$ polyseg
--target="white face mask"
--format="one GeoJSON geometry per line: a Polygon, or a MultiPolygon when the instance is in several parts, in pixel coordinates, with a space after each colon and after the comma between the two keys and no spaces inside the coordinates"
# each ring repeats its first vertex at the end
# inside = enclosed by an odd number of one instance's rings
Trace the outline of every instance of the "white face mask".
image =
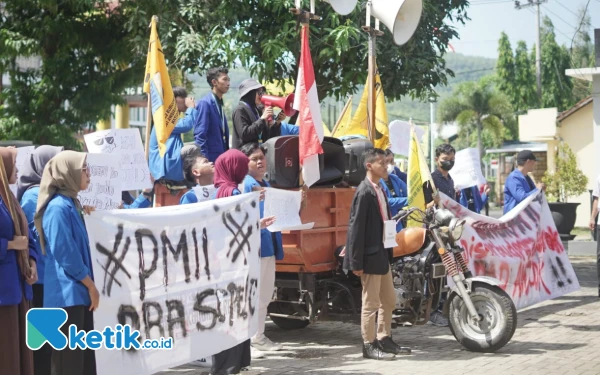
{"type": "Polygon", "coordinates": [[[390,164],[388,164],[387,169],[388,174],[390,174],[394,173],[395,167],[394,169],[394,165],[390,164]]]}

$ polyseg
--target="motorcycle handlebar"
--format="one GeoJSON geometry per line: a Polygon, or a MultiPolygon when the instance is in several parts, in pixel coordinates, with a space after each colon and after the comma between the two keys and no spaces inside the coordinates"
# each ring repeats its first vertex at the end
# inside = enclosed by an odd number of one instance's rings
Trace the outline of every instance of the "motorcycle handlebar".
{"type": "Polygon", "coordinates": [[[399,221],[397,220],[401,220],[409,216],[414,212],[417,211],[423,214],[425,213],[420,209],[416,207],[413,207],[405,211],[403,210],[402,210],[392,217],[392,220],[399,221]]]}

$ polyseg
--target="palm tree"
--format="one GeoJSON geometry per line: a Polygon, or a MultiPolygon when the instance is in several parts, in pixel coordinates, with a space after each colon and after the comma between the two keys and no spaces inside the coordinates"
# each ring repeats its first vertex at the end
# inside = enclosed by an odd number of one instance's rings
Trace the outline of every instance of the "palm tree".
{"type": "Polygon", "coordinates": [[[485,130],[490,133],[495,143],[500,143],[504,138],[504,121],[514,115],[508,99],[506,96],[496,91],[493,86],[493,78],[489,77],[485,77],[477,82],[467,82],[463,83],[453,92],[452,96],[446,99],[441,103],[439,111],[439,119],[441,123],[448,122],[456,122],[459,126],[462,132],[470,132],[471,128],[475,127],[477,134],[477,147],[482,158],[483,152],[482,131],[485,130]]]}

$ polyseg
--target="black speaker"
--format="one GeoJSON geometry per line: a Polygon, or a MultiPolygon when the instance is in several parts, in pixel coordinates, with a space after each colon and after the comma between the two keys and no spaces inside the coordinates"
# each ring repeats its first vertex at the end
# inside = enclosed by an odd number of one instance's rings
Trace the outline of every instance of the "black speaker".
{"type": "Polygon", "coordinates": [[[358,186],[366,177],[366,172],[363,161],[362,155],[364,151],[375,148],[374,147],[373,143],[367,139],[355,138],[343,142],[345,153],[346,168],[345,169],[345,181],[351,186],[358,186]]]}
{"type": "Polygon", "coordinates": [[[296,188],[300,187],[299,180],[299,172],[300,168],[299,159],[299,136],[294,135],[290,136],[281,136],[272,138],[266,141],[263,145],[267,151],[266,160],[267,158],[267,171],[265,177],[270,184],[274,187],[283,188],[296,188]]]}
{"type": "Polygon", "coordinates": [[[323,140],[322,145],[323,151],[324,153],[319,155],[320,179],[313,185],[318,186],[322,186],[337,185],[343,181],[345,173],[345,152],[343,142],[337,138],[325,136],[323,140]]]}

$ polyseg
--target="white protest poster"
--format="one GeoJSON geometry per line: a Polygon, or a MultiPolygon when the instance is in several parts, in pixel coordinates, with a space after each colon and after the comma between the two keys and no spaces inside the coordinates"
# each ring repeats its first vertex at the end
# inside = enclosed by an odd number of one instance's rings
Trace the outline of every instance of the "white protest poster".
{"type": "Polygon", "coordinates": [[[87,190],[78,192],[78,198],[82,206],[93,206],[97,210],[105,210],[118,209],[122,199],[122,185],[119,176],[120,161],[119,156],[110,154],[88,154],[86,160],[89,169],[90,177],[90,184],[87,190]]]}
{"type": "Polygon", "coordinates": [[[454,181],[455,188],[462,189],[474,186],[482,185],[486,183],[486,180],[483,175],[481,169],[481,161],[478,149],[476,148],[469,148],[458,151],[456,154],[454,167],[448,172],[454,181]]]}
{"type": "Polygon", "coordinates": [[[273,188],[265,188],[264,217],[275,216],[276,220],[274,224],[266,228],[272,232],[312,229],[315,222],[303,224],[299,214],[302,202],[302,191],[291,191],[273,188]]]}
{"type": "Polygon", "coordinates": [[[197,197],[199,202],[203,202],[211,199],[212,194],[213,194],[216,189],[213,185],[208,185],[204,186],[197,186],[193,187],[193,190],[197,197]]]}
{"type": "MultiPolygon", "coordinates": [[[[394,154],[409,157],[409,148],[411,125],[405,121],[395,120],[390,123],[389,128],[389,137],[391,144],[390,149],[394,154]]],[[[425,130],[419,126],[415,126],[415,130],[418,140],[421,141],[424,134],[425,134],[425,130]]]]}
{"type": "Polygon", "coordinates": [[[250,193],[196,204],[143,209],[97,211],[85,216],[90,241],[95,282],[100,294],[100,304],[94,315],[94,327],[99,330],[120,324],[127,325],[141,333],[140,340],[173,340],[171,349],[97,349],[96,354],[97,375],[147,375],[205,358],[245,341],[254,335],[258,326],[257,316],[260,266],[259,193],[250,193]]]}
{"type": "Polygon", "coordinates": [[[122,181],[122,190],[130,190],[147,189],[152,188],[148,163],[145,157],[145,153],[140,134],[137,129],[111,129],[84,135],[84,139],[89,153],[118,155],[120,161],[119,178],[122,181]]]}
{"type": "Polygon", "coordinates": [[[580,289],[578,279],[568,257],[555,226],[545,195],[541,193],[532,195],[500,219],[496,219],[474,213],[440,192],[442,205],[454,213],[457,217],[466,221],[460,244],[464,250],[463,255],[470,270],[477,276],[488,276],[499,280],[501,288],[509,294],[519,310],[544,301],[562,296],[580,289]]]}
{"type": "MultiPolygon", "coordinates": [[[[35,146],[27,146],[23,147],[16,148],[17,152],[16,164],[15,164],[18,171],[23,169],[24,164],[29,161],[31,155],[35,149],[35,146]]],[[[17,195],[17,184],[8,185],[15,196],[17,195]]],[[[17,172],[17,178],[19,173],[17,172]]]]}

